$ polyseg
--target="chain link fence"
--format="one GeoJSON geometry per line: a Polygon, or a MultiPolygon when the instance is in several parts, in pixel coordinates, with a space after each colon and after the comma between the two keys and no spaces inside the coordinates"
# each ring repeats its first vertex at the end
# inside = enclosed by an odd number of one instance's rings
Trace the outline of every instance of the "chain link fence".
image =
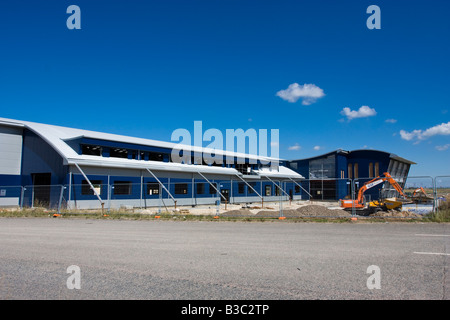
{"type": "MultiPolygon", "coordinates": [[[[0,186],[0,207],[17,207],[21,209],[43,208],[50,211],[75,213],[100,211],[104,212],[121,211],[153,214],[170,213],[175,214],[180,213],[187,214],[262,217],[344,217],[362,215],[360,208],[354,205],[342,211],[342,200],[351,200],[352,204],[359,201],[364,209],[376,200],[397,198],[399,193],[386,182],[378,183],[363,192],[358,192],[375,178],[367,177],[352,179],[311,179],[278,181],[271,179],[252,179],[215,180],[204,177],[188,179],[160,179],[143,178],[140,183],[125,181],[114,181],[108,184],[103,184],[95,180],[85,181],[81,184],[55,185],[0,186]]],[[[409,202],[402,202],[401,211],[422,215],[433,212],[450,198],[450,175],[448,176],[412,176],[399,183],[409,202]]]]}

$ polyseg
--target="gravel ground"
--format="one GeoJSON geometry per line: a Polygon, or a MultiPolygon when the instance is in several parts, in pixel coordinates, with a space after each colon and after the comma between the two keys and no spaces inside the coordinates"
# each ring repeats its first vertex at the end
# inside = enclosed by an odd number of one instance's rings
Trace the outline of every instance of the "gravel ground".
{"type": "MultiPolygon", "coordinates": [[[[298,209],[286,209],[282,210],[283,216],[288,217],[347,217],[351,215],[350,213],[344,210],[340,209],[330,209],[324,206],[320,205],[307,205],[296,208],[298,209]]],[[[238,210],[231,210],[223,213],[220,215],[227,216],[243,216],[266,217],[276,217],[280,214],[279,210],[260,210],[255,213],[255,210],[243,209],[238,210]]]]}

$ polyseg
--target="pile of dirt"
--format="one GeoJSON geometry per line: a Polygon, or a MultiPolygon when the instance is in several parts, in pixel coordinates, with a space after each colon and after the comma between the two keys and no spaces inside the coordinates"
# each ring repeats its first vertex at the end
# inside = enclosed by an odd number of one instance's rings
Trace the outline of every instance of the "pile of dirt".
{"type": "MultiPolygon", "coordinates": [[[[261,210],[254,215],[257,217],[278,217],[279,215],[279,211],[269,210],[261,210]]],[[[283,210],[283,212],[287,211],[289,210],[283,210]]],[[[292,211],[294,210],[290,210],[288,211],[292,211]]]]}
{"type": "MultiPolygon", "coordinates": [[[[340,209],[328,209],[327,207],[319,205],[307,205],[294,209],[284,209],[282,212],[283,216],[288,217],[347,217],[351,215],[350,213],[344,210],[340,209]]],[[[256,214],[248,209],[240,209],[234,210],[227,211],[221,214],[223,216],[243,216],[266,217],[278,217],[280,213],[278,210],[262,210],[257,212],[256,214]]]]}
{"type": "Polygon", "coordinates": [[[351,215],[350,213],[344,210],[340,209],[330,209],[323,206],[317,205],[309,205],[301,207],[300,207],[295,211],[302,216],[307,216],[326,217],[330,217],[347,216],[351,215]]]}
{"type": "Polygon", "coordinates": [[[387,211],[380,211],[372,214],[369,216],[376,217],[422,217],[422,215],[406,211],[389,210],[387,211]]]}
{"type": "MultiPolygon", "coordinates": [[[[319,205],[306,205],[308,206],[303,206],[296,209],[289,209],[283,210],[283,216],[288,217],[343,217],[350,216],[349,213],[341,209],[329,209],[323,206],[319,205]]],[[[269,211],[260,211],[255,215],[264,217],[269,216],[269,217],[278,216],[279,212],[277,211],[269,211]]]]}
{"type": "Polygon", "coordinates": [[[232,210],[221,213],[222,216],[231,216],[229,217],[238,216],[252,216],[256,215],[249,210],[247,209],[238,209],[236,210],[232,210]]]}
{"type": "MultiPolygon", "coordinates": [[[[306,205],[296,208],[298,209],[284,209],[282,212],[283,216],[288,218],[291,217],[351,217],[351,212],[341,209],[330,209],[321,205],[306,205]]],[[[267,208],[256,213],[253,207],[253,212],[247,208],[238,209],[227,211],[221,214],[222,216],[237,217],[256,217],[271,218],[278,217],[281,213],[277,210],[271,210],[267,208]]],[[[387,211],[381,211],[368,215],[371,217],[387,217],[410,218],[422,217],[422,215],[406,211],[389,210],[387,211]]]]}

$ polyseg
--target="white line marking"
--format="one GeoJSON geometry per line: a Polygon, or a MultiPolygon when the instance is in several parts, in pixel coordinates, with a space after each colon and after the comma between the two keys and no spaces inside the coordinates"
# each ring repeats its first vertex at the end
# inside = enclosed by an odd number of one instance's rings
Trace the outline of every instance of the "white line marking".
{"type": "Polygon", "coordinates": [[[446,235],[432,234],[415,234],[415,236],[429,236],[444,237],[450,237],[450,235],[446,235]]]}
{"type": "Polygon", "coordinates": [[[413,252],[416,254],[424,254],[433,255],[437,255],[450,256],[450,253],[441,253],[425,252],[413,252]]]}

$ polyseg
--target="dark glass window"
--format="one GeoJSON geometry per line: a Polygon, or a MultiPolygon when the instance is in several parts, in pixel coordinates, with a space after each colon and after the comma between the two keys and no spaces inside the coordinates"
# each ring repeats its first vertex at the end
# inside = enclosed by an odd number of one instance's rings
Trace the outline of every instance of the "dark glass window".
{"type": "Polygon", "coordinates": [[[115,181],[114,184],[114,195],[131,195],[132,185],[130,181],[115,181]]]}
{"type": "Polygon", "coordinates": [[[84,155],[88,155],[101,156],[102,154],[102,148],[101,146],[89,145],[81,145],[82,153],[84,155]]]}
{"type": "Polygon", "coordinates": [[[188,187],[186,183],[176,183],[175,186],[175,194],[187,194],[188,190],[188,187]]]}
{"type": "Polygon", "coordinates": [[[215,188],[217,188],[217,184],[215,183],[211,183],[215,186],[214,187],[211,185],[209,185],[209,194],[216,194],[217,192],[215,188]]]}
{"type": "Polygon", "coordinates": [[[119,148],[111,148],[110,153],[110,157],[123,158],[128,158],[128,151],[127,149],[119,148]]]}
{"type": "Polygon", "coordinates": [[[150,195],[159,195],[159,184],[157,183],[147,183],[147,194],[150,195]]]}
{"type": "Polygon", "coordinates": [[[248,189],[248,193],[251,194],[255,193],[253,189],[257,190],[256,189],[256,183],[254,182],[250,182],[249,184],[252,188],[249,187],[248,189]]]}
{"type": "Polygon", "coordinates": [[[163,161],[163,154],[161,153],[153,152],[149,152],[149,160],[152,161],[163,161]]]}
{"type": "Polygon", "coordinates": [[[265,196],[271,196],[271,191],[272,189],[270,185],[266,185],[265,188],[265,196]]]}
{"type": "MultiPolygon", "coordinates": [[[[89,181],[83,180],[82,183],[81,194],[84,195],[93,195],[95,194],[88,182],[89,181]]],[[[102,181],[100,180],[91,180],[91,182],[95,190],[98,194],[101,194],[101,187],[102,181]]]]}

